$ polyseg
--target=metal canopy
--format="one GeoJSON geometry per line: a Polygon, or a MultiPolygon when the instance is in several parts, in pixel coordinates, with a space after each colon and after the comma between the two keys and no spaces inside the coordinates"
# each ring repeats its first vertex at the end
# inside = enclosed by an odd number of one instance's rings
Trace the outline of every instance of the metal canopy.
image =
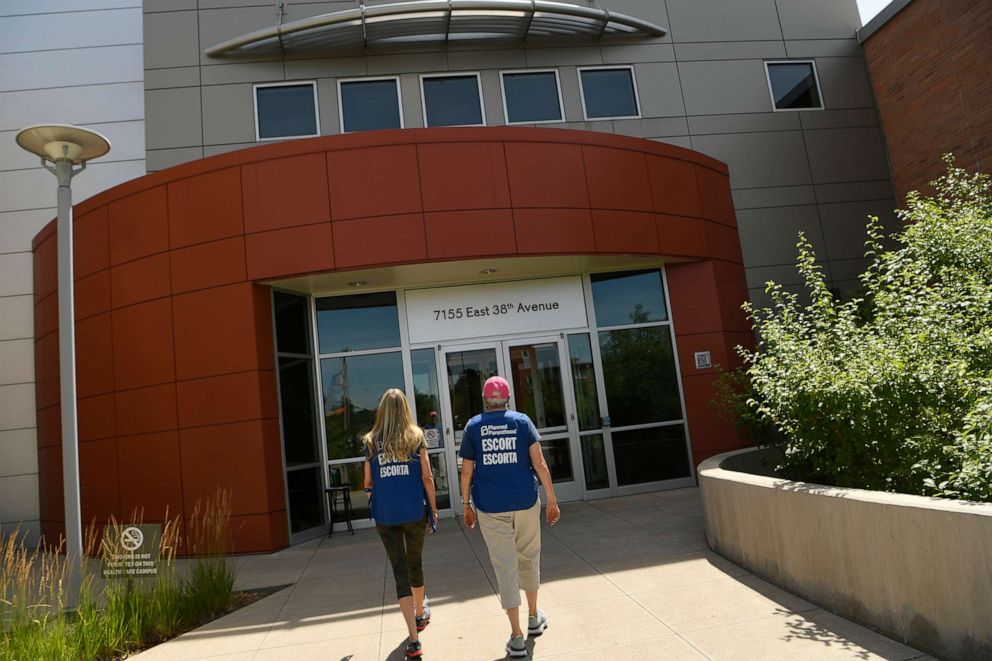
{"type": "Polygon", "coordinates": [[[573,38],[596,39],[606,35],[622,35],[660,37],[667,33],[666,29],[644,20],[600,8],[547,0],[413,0],[413,1],[364,6],[293,21],[245,34],[206,49],[207,56],[288,54],[360,49],[380,46],[460,42],[475,40],[511,41],[556,40],[573,38]]]}

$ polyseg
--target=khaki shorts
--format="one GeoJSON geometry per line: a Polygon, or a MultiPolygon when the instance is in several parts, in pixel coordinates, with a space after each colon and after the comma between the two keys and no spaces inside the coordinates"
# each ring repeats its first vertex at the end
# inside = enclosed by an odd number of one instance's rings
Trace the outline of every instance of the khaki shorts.
{"type": "Polygon", "coordinates": [[[497,579],[502,607],[506,609],[518,608],[521,604],[520,591],[538,591],[540,584],[540,553],[541,549],[540,498],[530,509],[496,513],[477,512],[479,523],[497,579]]]}

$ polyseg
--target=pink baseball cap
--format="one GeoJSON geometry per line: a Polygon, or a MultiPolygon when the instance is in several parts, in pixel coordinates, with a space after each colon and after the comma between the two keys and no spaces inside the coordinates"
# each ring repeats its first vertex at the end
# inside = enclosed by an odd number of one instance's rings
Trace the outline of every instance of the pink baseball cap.
{"type": "Polygon", "coordinates": [[[510,387],[508,382],[503,378],[499,376],[493,376],[486,381],[483,388],[483,398],[493,400],[505,400],[510,398],[510,387]]]}

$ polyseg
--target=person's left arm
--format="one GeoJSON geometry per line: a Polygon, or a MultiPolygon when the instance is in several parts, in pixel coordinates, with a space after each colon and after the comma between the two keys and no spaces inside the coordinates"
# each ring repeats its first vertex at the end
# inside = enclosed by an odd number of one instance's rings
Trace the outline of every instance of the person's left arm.
{"type": "MultiPolygon", "coordinates": [[[[476,515],[470,500],[463,499],[471,493],[471,487],[475,464],[474,460],[463,457],[460,482],[463,501],[463,515],[466,525],[471,529],[475,527],[476,523],[476,515]]],[[[464,448],[464,440],[462,446],[464,448]]]]}
{"type": "Polygon", "coordinates": [[[541,484],[544,488],[547,497],[546,520],[552,525],[557,523],[561,515],[548,466],[544,457],[539,435],[531,422],[530,428],[533,439],[529,447],[529,454],[531,462],[541,484]]]}

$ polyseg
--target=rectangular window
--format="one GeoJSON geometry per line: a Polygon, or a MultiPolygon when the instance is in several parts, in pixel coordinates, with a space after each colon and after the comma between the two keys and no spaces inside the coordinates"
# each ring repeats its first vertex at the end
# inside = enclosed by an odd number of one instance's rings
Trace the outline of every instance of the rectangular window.
{"type": "Polygon", "coordinates": [[[557,343],[526,343],[509,347],[509,365],[510,379],[514,386],[515,410],[527,414],[540,431],[555,428],[565,428],[567,424],[563,388],[557,343]]]}
{"type": "Polygon", "coordinates": [[[316,300],[319,352],[323,354],[396,347],[400,347],[400,336],[397,305],[395,292],[374,293],[322,298],[316,300]]]}
{"type": "Polygon", "coordinates": [[[429,454],[429,458],[434,476],[436,501],[439,510],[447,509],[451,507],[451,502],[449,484],[446,465],[443,453],[435,452],[429,454]]]}
{"type": "Polygon", "coordinates": [[[588,333],[567,335],[574,392],[576,401],[577,416],[580,432],[600,428],[601,423],[596,381],[590,337],[588,333]]]}
{"type": "Polygon", "coordinates": [[[584,115],[587,120],[607,119],[636,118],[640,115],[634,72],[632,66],[615,67],[579,68],[580,89],[583,101],[584,115]]]}
{"type": "Polygon", "coordinates": [[[314,379],[309,301],[306,297],[273,290],[272,298],[277,358],[277,381],[279,392],[282,440],[286,468],[286,483],[291,533],[297,533],[324,524],[323,487],[319,464],[321,459],[314,379]]]}
{"type": "Polygon", "coordinates": [[[421,76],[421,80],[425,125],[429,127],[444,126],[462,126],[485,125],[485,119],[482,104],[481,80],[478,74],[446,75],[421,76]]]}
{"type": "MultiPolygon", "coordinates": [[[[370,514],[369,500],[364,491],[364,460],[356,462],[342,462],[334,463],[328,466],[328,484],[334,486],[349,486],[350,488],[346,497],[349,498],[355,521],[369,518],[370,514]]],[[[335,512],[335,521],[344,522],[344,507],[339,495],[335,512]]]]}
{"type": "Polygon", "coordinates": [[[279,356],[278,361],[282,418],[282,427],[286,464],[290,467],[318,462],[319,458],[317,443],[318,433],[315,421],[312,357],[303,358],[279,356]]]}
{"type": "Polygon", "coordinates": [[[310,529],[324,524],[323,489],[319,467],[311,467],[298,470],[290,470],[286,475],[286,485],[289,499],[290,521],[291,532],[295,533],[310,529]]]}
{"type": "Polygon", "coordinates": [[[274,312],[276,329],[277,349],[278,353],[289,353],[303,355],[310,355],[310,319],[307,298],[275,291],[273,295],[274,312]]]}
{"type": "Polygon", "coordinates": [[[411,359],[416,417],[417,424],[424,429],[434,429],[440,437],[441,431],[439,384],[437,378],[436,358],[434,348],[418,349],[410,351],[411,359]]]}
{"type": "Polygon", "coordinates": [[[544,439],[540,441],[542,449],[553,483],[573,481],[571,454],[568,438],[558,438],[549,440],[544,439]]]}
{"type": "Polygon", "coordinates": [[[255,105],[256,139],[263,140],[286,138],[319,136],[319,130],[316,88],[315,82],[282,84],[254,85],[255,105]]]}
{"type": "Polygon", "coordinates": [[[660,270],[599,274],[592,274],[591,279],[596,322],[599,328],[662,321],[667,321],[667,312],[664,296],[664,290],[660,270]]]}
{"type": "Polygon", "coordinates": [[[403,128],[398,77],[385,78],[339,81],[339,102],[341,129],[342,133],[370,130],[403,128]]]}
{"type": "Polygon", "coordinates": [[[677,420],[682,418],[675,359],[670,332],[668,326],[646,326],[617,330],[600,332],[599,336],[607,403],[613,427],[619,427],[677,420]]]}
{"type": "Polygon", "coordinates": [[[687,477],[691,475],[683,425],[672,425],[631,430],[619,432],[614,431],[612,435],[614,456],[618,486],[622,486],[687,477]]]}
{"type": "Polygon", "coordinates": [[[405,387],[401,352],[391,352],[335,358],[321,359],[320,364],[324,408],[323,412],[327,445],[327,456],[329,460],[345,459],[363,456],[362,436],[371,430],[382,394],[388,389],[405,387]]]}
{"type": "Polygon", "coordinates": [[[506,120],[508,124],[558,122],[563,121],[560,87],[556,69],[545,71],[509,71],[501,73],[501,80],[506,120]]]}
{"type": "Polygon", "coordinates": [[[604,438],[602,434],[592,434],[581,437],[581,443],[586,491],[609,488],[609,479],[604,438]]]}
{"type": "Polygon", "coordinates": [[[765,62],[769,88],[773,106],[775,111],[823,109],[822,98],[816,73],[814,61],[779,61],[777,62],[765,62]]]}

